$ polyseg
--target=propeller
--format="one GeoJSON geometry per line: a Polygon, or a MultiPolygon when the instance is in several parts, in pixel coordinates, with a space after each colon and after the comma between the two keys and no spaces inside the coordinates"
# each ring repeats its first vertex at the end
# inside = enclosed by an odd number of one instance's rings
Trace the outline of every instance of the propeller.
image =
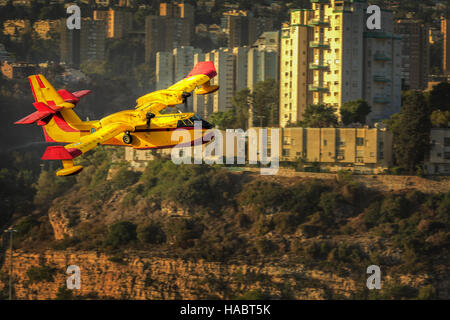
{"type": "Polygon", "coordinates": [[[184,106],[185,104],[185,111],[188,111],[188,102],[187,98],[191,96],[191,93],[187,92],[183,92],[181,96],[183,100],[184,106]]]}
{"type": "Polygon", "coordinates": [[[149,111],[146,115],[147,122],[146,123],[148,128],[150,128],[151,119],[155,117],[155,114],[154,114],[150,112],[149,111]]]}

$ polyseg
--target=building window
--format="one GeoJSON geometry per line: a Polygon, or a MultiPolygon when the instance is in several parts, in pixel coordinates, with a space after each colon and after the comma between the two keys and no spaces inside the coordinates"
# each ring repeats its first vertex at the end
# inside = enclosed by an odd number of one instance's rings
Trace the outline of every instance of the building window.
{"type": "Polygon", "coordinates": [[[356,145],[359,146],[364,146],[364,138],[357,137],[356,140],[356,145]]]}
{"type": "Polygon", "coordinates": [[[446,138],[448,137],[444,138],[444,147],[450,147],[450,138],[446,138]]]}
{"type": "Polygon", "coordinates": [[[325,138],[323,141],[324,146],[327,146],[327,141],[325,138]]]}
{"type": "Polygon", "coordinates": [[[446,160],[450,160],[450,152],[445,152],[444,155],[444,159],[446,160]]]}
{"type": "Polygon", "coordinates": [[[290,153],[290,150],[288,149],[283,149],[282,151],[282,155],[285,157],[289,157],[290,153]]]}

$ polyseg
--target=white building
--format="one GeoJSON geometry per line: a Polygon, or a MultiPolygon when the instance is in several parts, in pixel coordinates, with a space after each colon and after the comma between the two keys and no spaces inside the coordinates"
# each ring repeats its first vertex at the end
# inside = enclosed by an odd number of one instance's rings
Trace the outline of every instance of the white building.
{"type": "Polygon", "coordinates": [[[372,123],[386,118],[400,109],[401,103],[401,47],[400,38],[393,33],[393,12],[386,10],[381,11],[381,30],[367,30],[366,25],[367,16],[366,11],[368,5],[366,1],[313,0],[312,10],[291,10],[291,23],[282,28],[280,71],[280,123],[283,127],[290,122],[295,122],[301,119],[305,107],[310,104],[326,104],[334,107],[338,114],[341,105],[348,101],[364,99],[371,105],[372,111],[367,120],[372,123]]]}
{"type": "Polygon", "coordinates": [[[183,46],[175,48],[172,52],[157,52],[156,57],[156,71],[155,73],[157,90],[165,89],[167,88],[176,82],[186,77],[195,65],[194,60],[194,55],[201,52],[201,49],[194,48],[190,46],[183,46]]]}
{"type": "Polygon", "coordinates": [[[166,89],[174,83],[173,68],[173,58],[172,53],[168,52],[157,52],[156,57],[156,70],[155,75],[156,79],[156,89],[159,90],[166,89]]]}
{"type": "Polygon", "coordinates": [[[271,50],[264,50],[256,48],[251,48],[248,52],[248,63],[247,82],[247,86],[252,92],[254,87],[257,82],[262,81],[269,79],[277,80],[279,75],[278,66],[278,52],[271,50]]]}

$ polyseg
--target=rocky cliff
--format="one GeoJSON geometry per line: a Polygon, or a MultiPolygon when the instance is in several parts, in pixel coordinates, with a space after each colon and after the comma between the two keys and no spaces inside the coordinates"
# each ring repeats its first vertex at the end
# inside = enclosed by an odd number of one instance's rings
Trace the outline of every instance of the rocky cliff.
{"type": "MultiPolygon", "coordinates": [[[[88,296],[100,298],[127,299],[190,299],[233,298],[241,293],[254,289],[266,292],[275,297],[282,297],[287,292],[294,293],[287,298],[299,299],[322,299],[331,298],[330,293],[335,297],[351,297],[354,293],[365,289],[365,280],[358,282],[329,273],[316,270],[309,270],[301,265],[285,265],[281,263],[260,266],[216,263],[201,261],[190,261],[152,257],[145,258],[135,253],[130,253],[121,261],[112,261],[107,255],[97,252],[65,252],[49,250],[39,254],[19,251],[14,253],[13,262],[14,262],[15,294],[18,299],[56,299],[59,287],[66,287],[66,279],[70,276],[65,273],[69,265],[78,265],[81,270],[81,290],[73,289],[74,296],[88,296]],[[54,268],[53,281],[42,281],[32,284],[26,273],[32,267],[38,267],[44,265],[54,268]]],[[[430,281],[428,275],[412,276],[405,275],[399,279],[402,283],[415,287],[426,284],[430,281]]],[[[8,272],[9,261],[7,258],[2,270],[4,274],[8,272]]],[[[448,278],[439,284],[442,288],[450,286],[448,278]]],[[[448,293],[442,292],[441,298],[449,299],[448,293]]],[[[8,285],[4,282],[0,284],[0,289],[8,285]]]]}

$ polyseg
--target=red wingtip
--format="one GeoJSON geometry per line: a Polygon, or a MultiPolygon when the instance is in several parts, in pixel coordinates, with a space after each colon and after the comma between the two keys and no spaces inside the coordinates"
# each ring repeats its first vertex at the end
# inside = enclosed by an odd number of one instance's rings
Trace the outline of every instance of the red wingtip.
{"type": "Polygon", "coordinates": [[[213,62],[211,61],[205,61],[201,62],[198,62],[191,71],[188,75],[187,77],[191,77],[197,75],[205,75],[207,76],[211,79],[217,75],[217,73],[213,62]]]}

